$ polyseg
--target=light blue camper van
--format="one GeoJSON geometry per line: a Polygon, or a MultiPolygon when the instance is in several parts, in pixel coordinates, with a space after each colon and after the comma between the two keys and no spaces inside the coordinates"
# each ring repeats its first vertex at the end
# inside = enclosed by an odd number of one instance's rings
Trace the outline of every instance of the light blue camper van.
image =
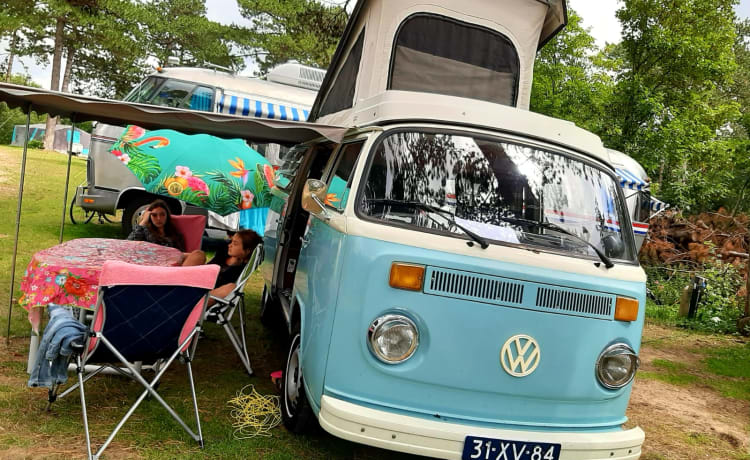
{"type": "Polygon", "coordinates": [[[283,316],[291,336],[283,384],[282,411],[285,426],[298,433],[316,420],[329,433],[353,441],[387,449],[441,458],[499,460],[638,459],[645,433],[639,428],[623,429],[633,379],[637,369],[645,305],[645,275],[639,264],[631,224],[617,175],[599,138],[571,124],[527,111],[535,51],[566,24],[565,2],[559,0],[403,1],[365,0],[358,2],[311,112],[311,120],[353,127],[339,145],[323,139],[295,147],[286,154],[275,179],[274,200],[265,231],[263,319],[283,316]]]}

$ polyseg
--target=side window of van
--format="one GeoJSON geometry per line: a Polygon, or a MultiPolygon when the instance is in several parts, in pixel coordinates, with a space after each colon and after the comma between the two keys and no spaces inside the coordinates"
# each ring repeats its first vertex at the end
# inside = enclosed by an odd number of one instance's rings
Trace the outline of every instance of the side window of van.
{"type": "Polygon", "coordinates": [[[333,172],[329,181],[326,204],[338,210],[343,210],[347,202],[352,182],[352,175],[357,163],[364,141],[360,141],[343,145],[338,156],[333,172]]]}
{"type": "Polygon", "coordinates": [[[292,184],[303,159],[304,153],[308,150],[309,145],[300,144],[295,146],[282,155],[280,159],[280,166],[276,172],[275,185],[280,189],[288,192],[292,184]]]}
{"type": "Polygon", "coordinates": [[[195,88],[190,98],[190,102],[189,107],[191,110],[204,111],[212,111],[213,89],[206,87],[199,86],[195,88]]]}

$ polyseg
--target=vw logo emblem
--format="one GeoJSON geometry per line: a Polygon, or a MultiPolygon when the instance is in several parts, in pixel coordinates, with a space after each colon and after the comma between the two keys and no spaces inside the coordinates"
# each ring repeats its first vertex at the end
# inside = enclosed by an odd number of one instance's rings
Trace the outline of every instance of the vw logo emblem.
{"type": "Polygon", "coordinates": [[[510,375],[516,377],[523,377],[532,373],[538,366],[540,359],[540,351],[539,346],[535,339],[525,334],[519,334],[511,337],[506,341],[501,350],[500,357],[500,361],[503,368],[510,375]]]}

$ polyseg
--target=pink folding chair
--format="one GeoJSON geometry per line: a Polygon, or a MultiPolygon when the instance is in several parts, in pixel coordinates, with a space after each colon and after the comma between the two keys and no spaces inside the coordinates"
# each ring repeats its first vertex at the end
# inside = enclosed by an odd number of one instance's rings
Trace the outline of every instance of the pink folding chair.
{"type": "Polygon", "coordinates": [[[191,363],[194,355],[210,289],[214,286],[220,268],[217,264],[189,267],[167,267],[143,266],[108,260],[101,271],[99,293],[93,320],[85,343],[74,349],[78,382],[57,397],[50,395],[50,403],[78,388],[80,392],[88,459],[98,459],[127,420],[146,397],[150,395],[159,402],[190,436],[203,447],[203,441],[191,363]],[[107,367],[111,367],[143,385],[145,389],[96,453],[92,454],[84,386],[86,381],[107,367]],[[178,356],[182,356],[187,368],[197,428],[196,435],[157,392],[157,386],[164,373],[178,356]],[[147,363],[163,362],[154,378],[149,382],[138,371],[134,364],[137,360],[147,363]],[[87,364],[99,364],[100,368],[84,375],[87,364]]]}
{"type": "Polygon", "coordinates": [[[207,220],[206,216],[200,215],[173,215],[171,218],[174,225],[179,232],[183,235],[185,246],[185,252],[191,252],[201,248],[202,237],[204,232],[207,220]]]}

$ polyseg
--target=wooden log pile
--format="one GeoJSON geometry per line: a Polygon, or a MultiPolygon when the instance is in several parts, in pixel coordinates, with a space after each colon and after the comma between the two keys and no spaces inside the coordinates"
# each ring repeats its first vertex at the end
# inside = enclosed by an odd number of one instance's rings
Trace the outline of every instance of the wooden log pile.
{"type": "MultiPolygon", "coordinates": [[[[750,263],[750,216],[742,214],[733,216],[724,207],[715,212],[706,212],[691,216],[685,216],[677,211],[667,211],[650,220],[649,236],[641,249],[639,257],[643,264],[671,265],[675,264],[692,265],[698,267],[713,259],[732,264],[742,271],[744,277],[747,278],[747,268],[750,263]]],[[[738,295],[745,296],[745,291],[738,295]]]]}

